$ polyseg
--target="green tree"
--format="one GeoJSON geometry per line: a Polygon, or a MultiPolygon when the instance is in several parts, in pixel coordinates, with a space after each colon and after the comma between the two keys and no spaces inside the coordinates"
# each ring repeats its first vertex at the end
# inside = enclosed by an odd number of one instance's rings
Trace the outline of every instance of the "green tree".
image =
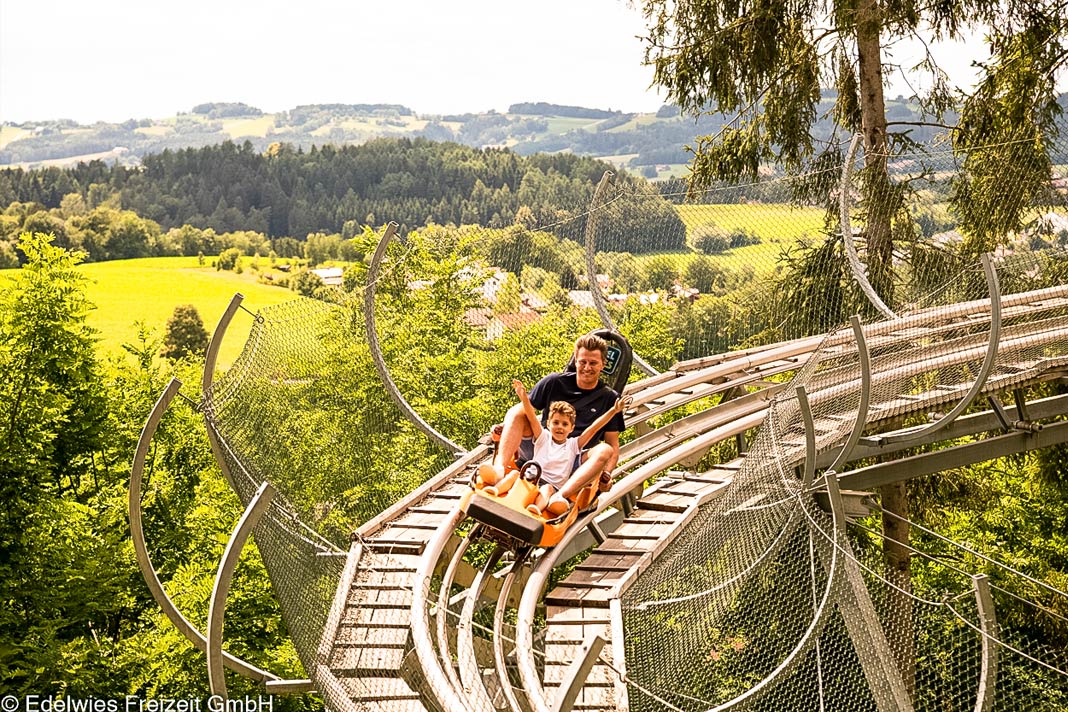
{"type": "Polygon", "coordinates": [[[666,255],[659,255],[650,259],[645,266],[645,287],[651,290],[666,291],[673,286],[679,275],[676,259],[666,255]]]}
{"type": "Polygon", "coordinates": [[[686,284],[697,289],[702,293],[706,294],[721,293],[726,274],[708,257],[702,255],[694,258],[687,265],[683,274],[683,278],[686,284]]]}
{"type": "Polygon", "coordinates": [[[512,314],[519,311],[521,304],[521,290],[519,282],[511,272],[507,274],[497,294],[497,300],[494,306],[494,311],[499,314],[512,314]]]}
{"type": "Polygon", "coordinates": [[[716,225],[703,225],[694,229],[690,236],[691,244],[696,250],[705,254],[715,254],[723,252],[732,247],[729,233],[716,225]]]}
{"type": "Polygon", "coordinates": [[[168,320],[161,354],[164,358],[174,361],[191,356],[202,356],[207,348],[209,337],[201,318],[195,306],[191,305],[180,305],[175,307],[173,314],[168,320]]]}
{"type": "MultiPolygon", "coordinates": [[[[1058,113],[1056,80],[1068,62],[1064,29],[1068,21],[1068,6],[1053,0],[1023,3],[952,0],[932,5],[915,0],[872,0],[792,3],[782,0],[760,3],[705,0],[677,4],[668,0],[642,0],[649,27],[647,58],[654,66],[654,82],[666,88],[668,101],[696,115],[710,108],[736,117],[718,133],[697,138],[690,189],[700,191],[718,180],[757,179],[760,164],[771,163],[799,172],[816,156],[836,158],[844,134],[862,133],[865,156],[862,189],[868,215],[865,234],[872,285],[891,304],[892,219],[900,207],[902,189],[891,184],[888,172],[889,148],[913,128],[888,122],[883,87],[891,73],[902,69],[884,57],[884,48],[915,36],[932,45],[985,34],[993,58],[981,66],[981,83],[960,102],[960,120],[952,135],[958,151],[999,143],[1003,147],[969,153],[955,199],[967,225],[986,242],[1015,225],[1049,174],[1048,151],[1058,113]],[[831,114],[838,132],[817,141],[812,128],[820,116],[821,87],[836,87],[831,114]],[[993,208],[998,213],[988,222],[983,216],[993,208]],[[1019,192],[1019,200],[1005,200],[1003,196],[1019,192]]],[[[916,70],[929,74],[931,89],[917,99],[935,123],[958,102],[930,53],[916,70]]]]}
{"type": "Polygon", "coordinates": [[[314,297],[318,291],[325,285],[322,280],[316,273],[306,270],[296,275],[293,281],[293,288],[300,295],[308,297],[314,297]]]}
{"type": "Polygon", "coordinates": [[[51,244],[52,237],[38,233],[22,235],[19,247],[27,257],[23,269],[14,275],[0,297],[0,434],[0,493],[5,505],[0,511],[0,637],[6,646],[0,661],[0,687],[18,690],[44,689],[34,683],[44,675],[58,675],[61,668],[56,658],[62,640],[69,640],[72,629],[85,630],[86,625],[106,629],[107,586],[93,591],[97,576],[85,579],[95,560],[85,558],[100,543],[97,561],[106,569],[112,562],[98,536],[79,543],[80,534],[95,524],[92,512],[85,511],[86,486],[107,474],[99,470],[109,407],[94,354],[95,332],[85,323],[90,307],[85,295],[86,278],[76,269],[79,258],[51,244]]]}
{"type": "Polygon", "coordinates": [[[230,248],[220,252],[216,265],[217,270],[237,270],[240,265],[240,259],[243,253],[237,248],[230,248]]]}

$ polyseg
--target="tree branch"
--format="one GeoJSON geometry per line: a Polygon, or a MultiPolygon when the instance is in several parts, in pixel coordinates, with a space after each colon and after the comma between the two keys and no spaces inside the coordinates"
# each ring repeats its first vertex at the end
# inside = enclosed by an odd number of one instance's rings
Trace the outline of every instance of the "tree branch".
{"type": "Polygon", "coordinates": [[[887,121],[887,127],[904,125],[930,127],[937,127],[952,130],[957,130],[959,127],[955,125],[950,125],[938,122],[910,121],[887,121]]]}

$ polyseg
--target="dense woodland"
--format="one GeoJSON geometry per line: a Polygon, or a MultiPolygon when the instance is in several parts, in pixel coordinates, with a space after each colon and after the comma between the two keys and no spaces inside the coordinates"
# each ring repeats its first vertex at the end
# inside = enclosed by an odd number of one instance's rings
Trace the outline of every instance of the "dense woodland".
{"type": "MultiPolygon", "coordinates": [[[[365,225],[399,222],[402,233],[424,224],[477,224],[493,227],[512,225],[523,207],[523,222],[531,226],[557,225],[560,236],[581,240],[585,224],[579,217],[587,209],[598,181],[612,167],[602,162],[569,154],[520,156],[506,150],[482,150],[451,143],[401,139],[382,139],[359,146],[313,148],[307,151],[280,144],[261,154],[248,142],[239,146],[229,142],[207,148],[178,150],[145,157],[142,168],[110,167],[98,161],[68,169],[0,170],[0,205],[29,204],[59,210],[68,196],[79,196],[85,207],[92,210],[114,196],[112,205],[152,221],[165,231],[185,225],[222,232],[252,230],[272,238],[293,237],[302,241],[310,232],[339,233],[349,238],[365,225]]],[[[652,242],[655,235],[681,234],[679,218],[665,201],[653,200],[658,192],[643,179],[622,175],[617,180],[620,189],[651,196],[644,208],[619,217],[628,223],[629,243],[622,248],[634,252],[679,247],[652,242]]],[[[37,230],[45,226],[23,225],[3,230],[9,241],[20,229],[37,230]]]]}

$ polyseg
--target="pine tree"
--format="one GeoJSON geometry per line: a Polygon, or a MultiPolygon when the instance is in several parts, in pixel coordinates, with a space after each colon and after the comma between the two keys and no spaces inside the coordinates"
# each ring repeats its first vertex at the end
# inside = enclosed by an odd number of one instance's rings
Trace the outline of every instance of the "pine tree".
{"type": "Polygon", "coordinates": [[[209,338],[197,309],[192,305],[178,305],[167,323],[164,345],[160,353],[164,358],[175,361],[191,356],[198,356],[203,354],[207,347],[209,338]]]}

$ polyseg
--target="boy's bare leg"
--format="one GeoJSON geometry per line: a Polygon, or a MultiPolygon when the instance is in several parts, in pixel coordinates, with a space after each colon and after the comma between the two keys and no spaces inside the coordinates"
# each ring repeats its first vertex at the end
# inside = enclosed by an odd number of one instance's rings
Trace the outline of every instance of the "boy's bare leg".
{"type": "Polygon", "coordinates": [[[538,495],[534,502],[527,506],[527,511],[535,515],[541,515],[556,491],[551,485],[546,484],[539,487],[538,495]]]}

